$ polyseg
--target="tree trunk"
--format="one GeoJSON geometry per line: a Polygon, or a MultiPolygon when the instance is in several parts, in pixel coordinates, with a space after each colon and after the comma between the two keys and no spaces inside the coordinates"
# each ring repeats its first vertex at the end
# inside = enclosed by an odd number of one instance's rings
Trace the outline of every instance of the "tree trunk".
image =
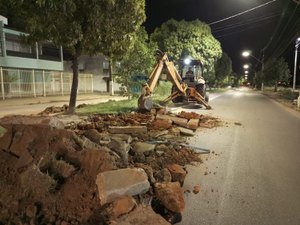
{"type": "Polygon", "coordinates": [[[113,62],[112,64],[112,60],[113,59],[109,58],[109,75],[110,89],[110,95],[114,96],[112,95],[114,95],[113,80],[112,67],[113,62]]]}
{"type": "Polygon", "coordinates": [[[79,57],[76,53],[72,61],[73,76],[72,83],[71,92],[70,96],[68,112],[69,114],[73,114],[75,111],[77,95],[78,85],[78,59],[79,57]]]}
{"type": "Polygon", "coordinates": [[[276,80],[274,88],[274,92],[277,92],[278,90],[278,82],[276,80]]]}

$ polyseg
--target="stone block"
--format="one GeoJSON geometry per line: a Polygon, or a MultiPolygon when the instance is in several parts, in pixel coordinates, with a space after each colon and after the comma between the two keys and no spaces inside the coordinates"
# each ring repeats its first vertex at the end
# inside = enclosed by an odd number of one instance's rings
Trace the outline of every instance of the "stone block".
{"type": "Polygon", "coordinates": [[[150,184],[148,180],[148,177],[144,170],[140,168],[124,168],[126,169],[121,169],[103,172],[97,175],[96,183],[98,188],[99,196],[101,205],[108,203],[112,201],[121,196],[127,195],[132,196],[144,193],[148,191],[150,187],[150,184]]]}
{"type": "Polygon", "coordinates": [[[171,120],[173,123],[183,127],[187,127],[187,124],[188,120],[184,118],[180,118],[175,116],[165,115],[157,114],[156,117],[156,119],[167,120],[171,120]]]}
{"type": "Polygon", "coordinates": [[[190,119],[187,124],[187,128],[195,130],[199,127],[199,119],[190,119]]]}
{"type": "Polygon", "coordinates": [[[133,150],[134,152],[139,153],[143,153],[147,152],[154,151],[154,150],[156,146],[155,144],[151,144],[143,142],[138,142],[134,145],[133,150]]]}
{"type": "Polygon", "coordinates": [[[185,206],[184,198],[183,195],[183,191],[179,183],[180,182],[171,182],[167,183],[156,183],[155,186],[155,191],[157,199],[169,210],[173,212],[177,212],[180,213],[184,210],[185,206]]]}
{"type": "Polygon", "coordinates": [[[151,127],[154,129],[159,130],[165,130],[171,128],[173,122],[172,121],[172,120],[161,119],[157,119],[155,120],[151,123],[151,127]]]}
{"type": "Polygon", "coordinates": [[[171,164],[167,166],[168,169],[171,174],[172,178],[173,183],[174,182],[179,182],[182,186],[183,184],[187,173],[183,168],[183,167],[177,164],[171,164]]]}
{"type": "Polygon", "coordinates": [[[165,168],[161,170],[156,172],[155,175],[155,179],[156,177],[157,182],[171,182],[172,180],[172,176],[170,172],[167,168],[165,168]]]}
{"type": "Polygon", "coordinates": [[[117,156],[120,156],[124,163],[127,164],[128,162],[128,153],[130,149],[130,144],[120,139],[116,138],[117,139],[111,139],[107,146],[113,151],[119,155],[117,156]]]}
{"type": "Polygon", "coordinates": [[[182,111],[179,113],[179,117],[185,118],[189,120],[190,119],[200,119],[201,115],[197,113],[193,112],[188,112],[182,111]]]}
{"type": "Polygon", "coordinates": [[[116,199],[110,204],[106,210],[109,218],[112,219],[116,219],[123,215],[128,213],[134,209],[134,208],[137,204],[134,198],[130,196],[123,196],[121,197],[116,199]]]}
{"type": "Polygon", "coordinates": [[[154,184],[156,181],[153,175],[153,170],[151,166],[143,164],[144,163],[135,163],[134,166],[138,168],[142,168],[146,173],[148,177],[149,182],[152,184],[154,184]]]}
{"type": "Polygon", "coordinates": [[[150,206],[145,207],[141,206],[139,206],[133,211],[127,215],[125,216],[120,218],[115,224],[122,225],[171,225],[171,224],[158,214],[155,213],[150,206]]]}
{"type": "Polygon", "coordinates": [[[108,129],[109,132],[115,134],[140,134],[147,133],[147,127],[145,126],[110,126],[108,129]]]}
{"type": "Polygon", "coordinates": [[[186,128],[180,127],[177,128],[179,129],[181,134],[188,136],[194,136],[195,135],[194,131],[186,128]]]}

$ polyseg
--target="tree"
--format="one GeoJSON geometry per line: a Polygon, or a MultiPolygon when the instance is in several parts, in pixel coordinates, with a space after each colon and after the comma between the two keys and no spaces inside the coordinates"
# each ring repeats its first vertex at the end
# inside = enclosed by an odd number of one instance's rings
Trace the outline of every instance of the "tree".
{"type": "Polygon", "coordinates": [[[278,82],[281,81],[285,81],[287,82],[290,76],[290,72],[289,67],[286,61],[282,58],[278,59],[272,59],[267,62],[263,71],[264,75],[264,80],[267,84],[271,84],[274,85],[274,91],[277,92],[278,82]]]}
{"type": "MultiPolygon", "coordinates": [[[[62,46],[68,50],[72,56],[73,79],[69,104],[69,113],[73,113],[75,109],[77,95],[78,81],[78,58],[83,54],[93,54],[102,53],[109,57],[110,61],[124,54],[130,49],[132,40],[137,29],[145,19],[145,0],[103,0],[99,1],[95,0],[86,1],[82,0],[74,1],[70,0],[60,1],[51,0],[45,1],[46,0],[27,1],[7,0],[22,9],[21,13],[24,18],[26,31],[29,35],[29,40],[34,41],[41,41],[45,40],[53,42],[56,46],[62,46]]],[[[20,13],[19,10],[15,13],[20,13]]]]}
{"type": "Polygon", "coordinates": [[[120,66],[117,70],[117,75],[116,79],[121,85],[121,90],[123,94],[127,95],[129,99],[133,96],[135,91],[140,89],[141,82],[146,81],[152,69],[155,62],[155,58],[154,53],[157,48],[156,44],[149,42],[148,35],[142,26],[138,31],[133,47],[129,51],[123,58],[120,62],[120,66]]]}
{"type": "Polygon", "coordinates": [[[210,74],[213,76],[214,72],[214,65],[216,60],[221,57],[222,51],[220,43],[212,35],[210,27],[206,24],[197,20],[192,21],[188,22],[184,20],[178,21],[172,19],[162,24],[160,28],[156,28],[154,32],[151,36],[151,40],[157,42],[159,49],[169,54],[169,58],[174,61],[178,61],[178,60],[188,56],[196,59],[200,59],[204,66],[206,73],[205,75],[210,74]]]}
{"type": "Polygon", "coordinates": [[[222,57],[217,60],[215,66],[215,73],[217,85],[219,86],[224,79],[229,77],[229,76],[232,72],[232,62],[228,55],[224,52],[222,53],[222,57]]]}

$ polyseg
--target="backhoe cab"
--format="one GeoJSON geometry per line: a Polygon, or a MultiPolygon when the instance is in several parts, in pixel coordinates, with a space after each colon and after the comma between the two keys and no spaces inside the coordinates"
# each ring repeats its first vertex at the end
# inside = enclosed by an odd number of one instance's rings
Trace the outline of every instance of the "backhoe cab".
{"type": "Polygon", "coordinates": [[[193,73],[186,71],[183,66],[181,70],[182,77],[178,72],[173,62],[169,61],[167,54],[159,51],[157,53],[157,63],[149,77],[148,81],[144,84],[142,88],[141,95],[138,100],[138,108],[141,110],[151,110],[153,106],[152,95],[153,91],[156,86],[160,76],[163,73],[167,75],[167,80],[172,81],[173,85],[170,96],[165,99],[161,104],[164,104],[170,101],[177,102],[190,102],[192,101],[204,105],[207,109],[211,109],[211,107],[207,102],[208,98],[206,97],[205,88],[205,82],[202,76],[202,65],[200,61],[194,61],[195,65],[190,65],[191,69],[193,73]],[[197,62],[201,66],[201,74],[199,74],[200,71],[196,71],[196,66],[197,62]],[[185,72],[185,75],[182,73],[185,72]]]}

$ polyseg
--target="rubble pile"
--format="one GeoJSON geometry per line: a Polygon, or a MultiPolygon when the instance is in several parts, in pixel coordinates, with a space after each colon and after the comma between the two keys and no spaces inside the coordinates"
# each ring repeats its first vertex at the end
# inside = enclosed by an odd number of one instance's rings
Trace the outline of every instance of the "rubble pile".
{"type": "Polygon", "coordinates": [[[80,224],[174,224],[180,220],[184,205],[182,186],[186,175],[184,165],[196,161],[200,162],[199,154],[187,146],[185,136],[194,135],[194,131],[204,123],[206,128],[216,126],[216,119],[193,113],[182,112],[178,115],[171,115],[162,110],[159,110],[148,114],[132,113],[116,115],[92,115],[76,121],[66,122],[66,116],[36,116],[27,117],[21,116],[5,117],[0,120],[0,174],[1,178],[0,187],[0,224],[53,224],[57,225],[80,224]]]}

